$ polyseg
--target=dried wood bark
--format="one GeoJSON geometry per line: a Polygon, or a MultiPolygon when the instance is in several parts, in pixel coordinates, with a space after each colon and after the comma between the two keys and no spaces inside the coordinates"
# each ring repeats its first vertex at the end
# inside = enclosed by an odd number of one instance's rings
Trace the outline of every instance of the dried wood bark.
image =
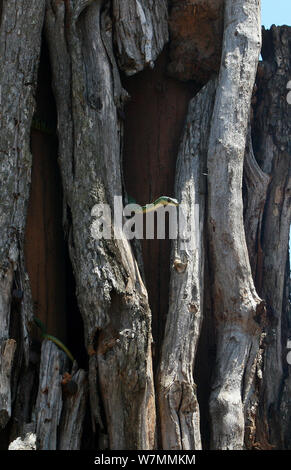
{"type": "Polygon", "coordinates": [[[38,394],[35,409],[36,431],[36,445],[38,450],[57,450],[57,435],[60,422],[62,407],[63,403],[62,396],[62,377],[66,370],[67,357],[65,353],[58,348],[51,340],[44,340],[42,344],[40,370],[38,394]]]}
{"type": "MultiPolygon", "coordinates": [[[[120,232],[120,239],[104,240],[94,240],[91,235],[91,210],[96,203],[109,203],[112,208],[114,195],[122,195],[121,170],[121,146],[122,124],[118,112],[127,94],[121,86],[112,49],[111,20],[108,10],[102,1],[68,2],[64,5],[54,1],[47,1],[46,28],[52,63],[53,83],[58,113],[58,129],[60,148],[60,162],[63,181],[69,239],[70,254],[76,279],[78,300],[85,326],[85,340],[89,355],[97,353],[98,369],[91,368],[89,374],[98,374],[101,393],[106,414],[110,448],[152,448],[155,440],[155,412],[151,358],[151,320],[146,291],[129,243],[120,232]]],[[[91,397],[99,393],[95,387],[90,387],[91,397]]],[[[89,384],[94,383],[97,379],[90,377],[89,384]]]]}
{"type": "MultiPolygon", "coordinates": [[[[41,31],[43,23],[45,0],[38,0],[4,0],[1,4],[0,51],[1,60],[0,79],[0,97],[1,109],[0,132],[0,177],[1,183],[0,228],[1,233],[0,248],[0,346],[6,351],[11,350],[10,333],[11,320],[10,315],[12,294],[14,290],[19,301],[18,322],[20,330],[20,340],[17,345],[18,351],[18,369],[20,369],[23,354],[27,366],[29,356],[28,323],[31,319],[32,306],[28,278],[25,272],[23,250],[24,232],[31,171],[30,136],[30,127],[34,106],[33,95],[36,87],[37,71],[41,39],[41,31]]],[[[5,418],[1,419],[1,426],[5,426],[10,417],[11,407],[11,396],[10,383],[6,383],[6,396],[1,398],[6,404],[5,418]]],[[[1,365],[6,367],[7,378],[11,376],[12,359],[1,365]]]]}
{"type": "Polygon", "coordinates": [[[185,129],[178,156],[176,172],[175,195],[181,205],[187,225],[186,230],[194,231],[189,238],[185,240],[185,232],[179,233],[178,239],[173,242],[171,265],[170,303],[161,355],[159,377],[159,404],[163,449],[180,449],[188,450],[201,448],[199,408],[194,380],[194,363],[203,315],[204,277],[204,261],[205,257],[204,234],[206,190],[206,165],[209,130],[215,92],[215,82],[211,81],[190,103],[185,129]]]}
{"type": "Polygon", "coordinates": [[[84,419],[88,387],[87,378],[87,373],[83,370],[79,370],[69,378],[69,382],[64,384],[65,392],[65,396],[63,400],[63,406],[59,432],[58,447],[61,450],[78,450],[80,449],[83,430],[84,419]]]}
{"type": "Polygon", "coordinates": [[[114,37],[117,47],[117,56],[120,67],[128,76],[142,70],[147,66],[153,67],[155,61],[168,39],[168,25],[167,21],[168,13],[166,0],[113,0],[114,33],[114,37]]]}
{"type": "Polygon", "coordinates": [[[81,369],[77,369],[77,364],[73,363],[73,371],[69,373],[70,370],[69,361],[65,353],[61,350],[50,340],[44,340],[42,344],[39,378],[39,388],[35,408],[33,413],[36,436],[36,445],[38,450],[76,450],[80,449],[85,415],[85,409],[87,393],[87,375],[85,371],[81,369]]]}
{"type": "Polygon", "coordinates": [[[264,228],[261,238],[262,260],[261,275],[262,279],[260,295],[266,300],[267,308],[268,325],[266,329],[265,348],[263,367],[263,383],[261,387],[259,429],[257,439],[264,447],[264,442],[277,448],[283,448],[289,428],[287,423],[283,424],[280,408],[284,411],[287,396],[284,389],[288,390],[290,378],[290,367],[287,362],[287,341],[290,336],[290,318],[286,317],[288,310],[284,305],[284,288],[290,271],[287,263],[289,234],[291,217],[290,190],[291,181],[290,176],[290,122],[291,107],[287,100],[287,84],[290,77],[290,48],[291,40],[290,27],[272,27],[271,31],[264,31],[264,39],[262,51],[263,60],[258,71],[258,86],[260,91],[254,115],[254,133],[256,144],[256,156],[262,170],[271,176],[264,212],[264,228]]]}
{"type": "Polygon", "coordinates": [[[254,84],[261,43],[259,6],[257,0],[231,1],[226,0],[225,6],[223,50],[208,147],[208,209],[209,233],[212,267],[214,280],[213,293],[213,304],[216,320],[217,354],[215,375],[210,402],[210,409],[212,420],[212,449],[242,449],[244,440],[244,416],[243,401],[248,388],[259,346],[260,327],[254,318],[262,313],[264,307],[255,290],[248,256],[243,223],[242,184],[243,166],[252,90],[254,84]]]}
{"type": "Polygon", "coordinates": [[[10,386],[11,374],[13,362],[16,347],[16,343],[13,339],[9,339],[1,342],[0,355],[0,423],[1,427],[5,427],[11,415],[11,390],[10,386]]]}

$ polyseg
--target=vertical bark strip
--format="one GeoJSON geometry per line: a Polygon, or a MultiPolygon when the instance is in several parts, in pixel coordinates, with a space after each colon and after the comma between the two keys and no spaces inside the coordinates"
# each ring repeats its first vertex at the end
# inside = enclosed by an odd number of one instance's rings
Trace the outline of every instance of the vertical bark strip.
{"type": "Polygon", "coordinates": [[[11,415],[11,389],[10,385],[12,366],[16,347],[16,343],[13,339],[8,339],[8,340],[1,342],[0,357],[0,426],[5,427],[11,415]]]}
{"type": "Polygon", "coordinates": [[[264,208],[267,195],[267,191],[270,180],[270,176],[261,170],[254,156],[251,134],[251,130],[249,130],[246,149],[244,165],[244,181],[246,188],[246,193],[244,203],[244,224],[246,236],[246,239],[252,272],[254,281],[259,292],[260,292],[262,284],[262,249],[261,245],[262,231],[262,224],[264,208]]]}
{"type": "MultiPolygon", "coordinates": [[[[122,196],[121,169],[121,149],[122,123],[118,111],[127,95],[121,86],[112,46],[112,33],[110,11],[104,1],[70,2],[62,3],[47,0],[46,28],[51,57],[54,89],[58,113],[58,130],[60,146],[60,162],[63,181],[70,253],[77,285],[77,296],[85,327],[85,340],[89,355],[97,355],[97,367],[90,367],[90,374],[98,374],[100,388],[106,417],[110,448],[115,449],[153,448],[155,436],[155,413],[151,356],[151,318],[146,291],[129,243],[120,231],[119,238],[95,240],[91,235],[91,210],[96,203],[109,203],[112,209],[114,196],[122,196]]],[[[91,403],[97,403],[97,388],[90,385],[91,403]]],[[[89,384],[96,384],[96,378],[90,377],[89,384]]]]}
{"type": "Polygon", "coordinates": [[[58,450],[80,450],[82,436],[88,387],[86,372],[83,370],[78,370],[70,379],[67,386],[67,391],[65,395],[60,425],[58,444],[58,450]]]}
{"type": "Polygon", "coordinates": [[[36,442],[38,450],[56,450],[58,439],[58,429],[60,422],[62,407],[63,403],[62,396],[62,388],[61,383],[67,360],[65,353],[58,348],[52,341],[44,340],[42,344],[38,395],[36,403],[36,442]]]}
{"type": "MultiPolygon", "coordinates": [[[[28,364],[28,322],[31,318],[31,306],[29,285],[24,266],[23,244],[27,204],[29,192],[31,169],[31,157],[29,145],[31,121],[34,107],[33,95],[36,87],[38,60],[40,52],[41,32],[43,21],[45,0],[4,0],[1,4],[0,51],[1,60],[0,77],[0,99],[1,109],[0,132],[0,178],[1,182],[0,213],[0,230],[1,234],[0,247],[0,346],[10,338],[10,314],[12,291],[14,290],[20,303],[19,318],[21,344],[17,345],[20,359],[24,352],[26,364],[28,364]]],[[[5,426],[10,416],[11,405],[10,400],[10,391],[8,386],[6,399],[7,405],[7,417],[0,425],[5,426]]],[[[12,366],[12,360],[7,365],[8,369],[12,366]]],[[[12,370],[6,370],[9,377],[12,370]]]]}
{"type": "Polygon", "coordinates": [[[264,212],[262,242],[262,290],[261,294],[266,301],[268,325],[266,332],[263,371],[263,383],[261,391],[260,410],[258,441],[266,441],[277,448],[282,448],[284,439],[288,432],[288,424],[284,430],[280,406],[282,411],[286,406],[281,394],[285,396],[284,387],[288,390],[290,378],[290,367],[287,362],[287,352],[286,348],[290,333],[286,327],[291,320],[286,317],[287,309],[284,310],[284,288],[286,281],[286,276],[290,276],[287,266],[289,235],[291,216],[290,191],[291,187],[290,168],[290,156],[291,152],[290,139],[291,106],[287,100],[287,84],[290,79],[291,66],[290,57],[291,37],[290,28],[284,27],[274,27],[269,31],[264,31],[262,53],[263,61],[260,65],[258,76],[258,102],[255,110],[254,133],[256,140],[256,157],[263,171],[271,175],[271,180],[264,212]]]}
{"type": "Polygon", "coordinates": [[[217,327],[217,359],[215,375],[210,402],[212,422],[212,449],[242,449],[244,440],[244,418],[243,399],[259,346],[260,329],[254,318],[263,311],[263,305],[256,292],[252,278],[243,225],[242,184],[243,166],[251,99],[261,44],[260,37],[260,2],[256,0],[225,0],[225,21],[222,58],[211,125],[208,153],[209,233],[214,282],[213,291],[214,310],[217,327]]]}
{"type": "MultiPolygon", "coordinates": [[[[201,448],[199,407],[193,375],[195,358],[202,320],[203,311],[204,271],[204,259],[205,255],[204,236],[206,180],[205,176],[209,130],[215,92],[215,82],[211,81],[190,103],[185,129],[178,156],[176,172],[175,195],[184,211],[184,216],[187,221],[187,229],[192,231],[192,237],[187,240],[183,239],[184,233],[179,233],[178,239],[173,242],[169,308],[161,357],[159,376],[159,404],[163,449],[180,449],[188,450],[201,448]]],[[[179,218],[179,224],[183,221],[179,218]]]]}
{"type": "Polygon", "coordinates": [[[132,75],[142,70],[147,66],[153,67],[156,59],[168,40],[167,7],[167,0],[113,0],[114,32],[114,38],[116,43],[118,62],[121,68],[128,75],[132,75]]]}

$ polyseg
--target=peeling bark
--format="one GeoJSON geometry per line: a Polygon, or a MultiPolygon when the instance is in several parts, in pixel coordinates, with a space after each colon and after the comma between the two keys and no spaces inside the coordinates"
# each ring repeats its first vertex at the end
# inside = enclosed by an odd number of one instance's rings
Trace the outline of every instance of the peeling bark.
{"type": "Polygon", "coordinates": [[[88,387],[86,374],[84,370],[78,370],[74,375],[69,377],[69,381],[64,383],[63,390],[63,395],[65,392],[65,395],[61,419],[59,435],[59,443],[58,448],[61,450],[80,450],[82,436],[85,413],[85,409],[88,387]]]}

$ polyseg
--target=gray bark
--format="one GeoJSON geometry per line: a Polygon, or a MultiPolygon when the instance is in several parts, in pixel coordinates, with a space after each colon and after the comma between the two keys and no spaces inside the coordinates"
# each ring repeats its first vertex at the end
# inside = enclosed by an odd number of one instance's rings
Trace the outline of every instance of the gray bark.
{"type": "MultiPolygon", "coordinates": [[[[0,342],[1,350],[7,351],[8,346],[12,344],[10,337],[11,309],[12,289],[17,290],[20,300],[20,310],[13,315],[19,315],[18,323],[20,328],[20,343],[16,345],[18,349],[18,359],[21,364],[21,356],[24,355],[25,363],[28,364],[29,352],[28,324],[31,319],[32,310],[28,278],[25,272],[23,250],[24,234],[31,170],[30,137],[30,127],[34,106],[33,95],[35,91],[37,79],[37,71],[41,40],[41,33],[44,15],[45,0],[38,0],[4,0],[1,5],[0,52],[1,59],[0,82],[0,97],[1,109],[0,132],[0,152],[1,156],[0,167],[1,192],[0,209],[0,229],[1,233],[0,248],[0,342]]],[[[1,390],[1,408],[5,404],[0,425],[5,426],[11,415],[11,388],[8,380],[5,390],[1,390]]],[[[11,370],[13,363],[12,358],[5,364],[1,363],[1,368],[6,367],[7,378],[11,376],[11,370]]]]}
{"type": "Polygon", "coordinates": [[[260,327],[254,318],[263,311],[263,304],[256,292],[251,272],[244,232],[242,195],[241,191],[245,148],[252,90],[254,84],[261,43],[260,39],[259,2],[255,0],[238,0],[225,2],[224,36],[221,66],[219,75],[209,140],[207,165],[208,169],[208,208],[209,232],[212,267],[214,274],[213,299],[214,314],[216,318],[217,354],[215,375],[210,402],[210,409],[212,420],[212,449],[242,449],[244,441],[244,411],[243,402],[249,386],[254,364],[259,348],[260,327]]]}
{"type": "Polygon", "coordinates": [[[0,423],[1,427],[5,427],[11,415],[11,390],[10,386],[11,378],[11,374],[13,362],[16,347],[16,343],[13,339],[9,339],[5,341],[2,341],[1,345],[0,354],[0,419],[0,423]]]}
{"type": "Polygon", "coordinates": [[[264,207],[267,195],[267,191],[270,180],[270,176],[263,172],[258,164],[254,155],[251,134],[251,129],[249,127],[244,164],[244,181],[246,188],[246,194],[244,202],[244,224],[249,257],[253,276],[257,287],[260,292],[262,283],[262,249],[261,245],[262,229],[262,224],[264,207]]]}
{"type": "Polygon", "coordinates": [[[84,370],[78,370],[69,380],[68,384],[64,384],[64,388],[66,387],[64,402],[61,419],[59,435],[59,444],[58,448],[61,450],[75,450],[80,449],[84,420],[88,386],[86,374],[84,370]]]}
{"type": "Polygon", "coordinates": [[[39,450],[57,450],[57,434],[60,421],[63,401],[62,398],[62,389],[61,385],[62,377],[66,370],[66,364],[67,358],[64,352],[58,349],[54,343],[46,339],[42,344],[38,395],[37,397],[35,413],[36,427],[36,445],[39,450]]]}
{"type": "Polygon", "coordinates": [[[264,230],[261,238],[262,254],[262,278],[261,293],[267,304],[267,315],[268,323],[266,329],[265,348],[263,366],[263,383],[261,389],[261,433],[259,438],[277,448],[284,446],[284,441],[290,446],[289,424],[282,422],[282,411],[285,415],[288,408],[288,390],[290,379],[290,367],[287,362],[287,341],[290,337],[290,318],[284,301],[286,280],[290,275],[289,267],[287,262],[288,254],[288,244],[291,216],[290,193],[290,119],[291,107],[287,100],[287,85],[290,75],[290,28],[286,27],[279,28],[273,27],[270,32],[264,32],[265,46],[262,51],[263,61],[258,72],[259,88],[265,92],[258,102],[255,115],[255,134],[257,138],[257,157],[262,170],[271,176],[264,212],[264,230]]]}
{"type": "Polygon", "coordinates": [[[117,56],[120,67],[128,75],[132,75],[148,66],[153,67],[155,61],[168,39],[167,6],[167,0],[162,0],[158,1],[152,0],[113,0],[114,32],[114,37],[117,47],[117,56]]]}
{"type": "MultiPolygon", "coordinates": [[[[71,214],[72,223],[69,227],[69,248],[77,285],[77,295],[85,326],[85,343],[90,355],[97,355],[96,367],[91,367],[89,374],[99,375],[100,390],[90,386],[91,401],[97,403],[99,399],[96,394],[101,393],[107,420],[110,448],[152,448],[155,440],[155,412],[151,356],[151,320],[146,291],[129,243],[122,234],[120,240],[94,240],[91,236],[91,210],[96,203],[109,203],[112,208],[114,195],[122,195],[121,168],[121,147],[122,123],[118,114],[118,108],[122,107],[126,94],[121,85],[112,48],[111,21],[108,10],[102,1],[67,2],[66,6],[53,1],[47,1],[46,28],[52,63],[54,89],[58,112],[58,130],[60,146],[60,161],[67,212],[71,214]],[[65,8],[70,20],[65,26],[65,8]],[[112,394],[107,392],[109,385],[112,389],[112,394]],[[56,50],[62,51],[62,55],[57,54],[56,50]]],[[[88,383],[93,384],[96,379],[91,377],[88,383]]],[[[157,21],[157,17],[153,15],[152,22],[157,21]]],[[[166,40],[161,38],[160,43],[166,40]]]]}
{"type": "Polygon", "coordinates": [[[165,331],[165,336],[161,356],[159,378],[159,404],[163,449],[183,449],[188,450],[201,448],[199,407],[197,399],[196,386],[194,382],[194,370],[195,356],[200,333],[203,316],[204,276],[204,262],[205,256],[204,235],[206,188],[206,167],[208,138],[215,91],[215,82],[212,81],[192,100],[189,107],[186,125],[178,156],[176,172],[175,196],[184,208],[184,216],[187,221],[187,230],[191,227],[194,232],[189,240],[184,240],[183,233],[179,234],[178,239],[173,242],[171,267],[170,304],[165,331]]]}

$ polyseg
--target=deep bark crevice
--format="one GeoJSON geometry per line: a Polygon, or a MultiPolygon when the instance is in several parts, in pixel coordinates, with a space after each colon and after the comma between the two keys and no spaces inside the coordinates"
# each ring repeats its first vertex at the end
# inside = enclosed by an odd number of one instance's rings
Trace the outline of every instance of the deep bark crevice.
{"type": "MultiPolygon", "coordinates": [[[[211,391],[211,387],[216,359],[216,351],[215,328],[212,316],[212,300],[210,297],[208,289],[205,289],[204,296],[204,308],[202,325],[196,355],[195,362],[194,375],[197,386],[197,395],[200,411],[200,428],[202,445],[202,449],[210,449],[211,429],[211,418],[209,408],[209,402],[211,391]]],[[[205,285],[210,286],[211,284],[211,276],[209,272],[209,264],[206,260],[205,279],[205,285]]]]}
{"type": "MultiPolygon", "coordinates": [[[[156,62],[153,70],[146,70],[132,77],[122,76],[122,84],[131,96],[125,108],[123,162],[123,170],[126,193],[141,205],[150,203],[162,195],[174,196],[174,179],[177,154],[186,117],[189,100],[199,89],[195,83],[190,81],[183,83],[167,76],[167,67],[169,60],[169,51],[167,45],[156,62]]],[[[158,364],[168,308],[170,272],[170,258],[171,242],[166,236],[166,240],[142,240],[141,244],[146,283],[152,315],[152,326],[154,345],[154,370],[156,371],[158,364]]]]}
{"type": "Polygon", "coordinates": [[[70,213],[63,214],[63,196],[62,185],[58,161],[58,143],[56,133],[57,121],[56,106],[51,86],[51,75],[49,55],[45,38],[43,36],[36,99],[36,110],[32,124],[31,145],[33,160],[32,190],[26,230],[26,262],[32,288],[35,313],[47,326],[50,333],[62,338],[72,352],[80,367],[88,368],[88,359],[84,344],[84,332],[83,323],[75,293],[76,287],[67,245],[67,230],[71,223],[70,213]],[[55,304],[51,303],[51,298],[55,298],[55,304]],[[48,153],[44,152],[45,147],[49,149],[48,153]],[[53,280],[57,277],[57,283],[53,280]]]}

